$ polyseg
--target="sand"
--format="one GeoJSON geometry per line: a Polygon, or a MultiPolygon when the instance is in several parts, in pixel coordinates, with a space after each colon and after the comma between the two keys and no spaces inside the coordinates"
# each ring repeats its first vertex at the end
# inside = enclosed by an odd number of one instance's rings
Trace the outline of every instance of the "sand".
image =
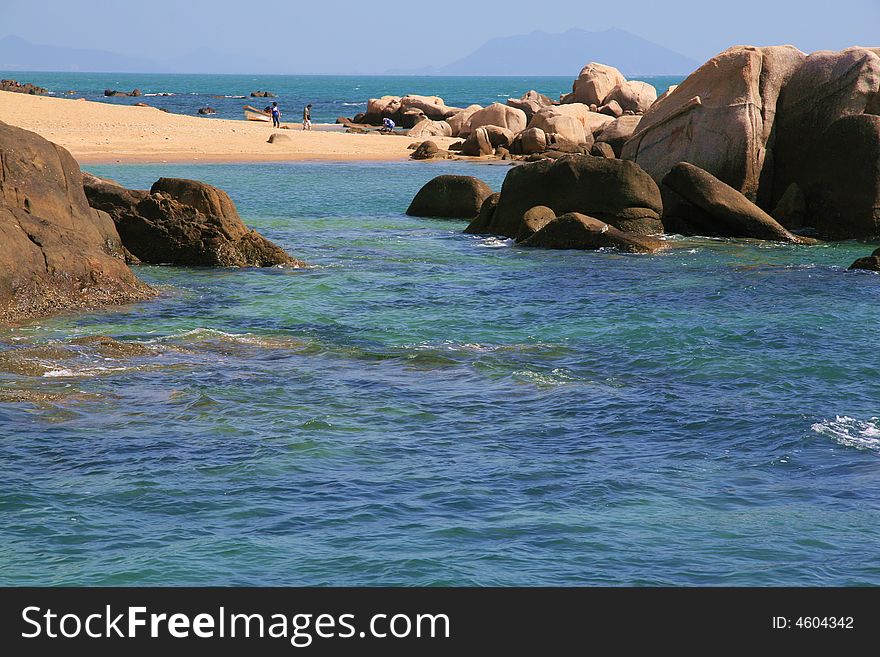
{"type": "MultiPolygon", "coordinates": [[[[0,91],[0,121],[33,131],[69,150],[75,158],[84,163],[145,162],[196,162],[327,160],[334,161],[370,160],[404,160],[412,152],[406,148],[415,140],[404,136],[377,134],[351,134],[340,131],[301,131],[301,124],[293,123],[288,130],[273,129],[271,124],[172,114],[150,107],[123,106],[89,101],[36,96],[0,91]],[[270,144],[266,141],[272,133],[287,135],[289,139],[270,144]]],[[[443,148],[454,140],[450,138],[433,138],[443,148]]]]}

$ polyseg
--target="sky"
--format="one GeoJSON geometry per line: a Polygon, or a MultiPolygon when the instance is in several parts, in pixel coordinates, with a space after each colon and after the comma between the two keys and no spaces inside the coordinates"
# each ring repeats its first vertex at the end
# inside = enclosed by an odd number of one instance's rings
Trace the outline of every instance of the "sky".
{"type": "Polygon", "coordinates": [[[39,44],[107,50],[163,62],[203,48],[262,62],[266,73],[380,73],[390,69],[445,65],[467,55],[491,38],[526,33],[537,29],[553,33],[576,27],[593,31],[616,26],[702,62],[729,46],[738,44],[769,45],[792,43],[803,50],[838,49],[851,45],[880,46],[880,0],[732,0],[724,3],[707,0],[631,0],[591,2],[587,0],[555,0],[546,10],[533,0],[444,0],[440,2],[378,2],[335,0],[325,4],[306,0],[261,2],[237,0],[0,0],[0,37],[11,34],[39,44]]]}

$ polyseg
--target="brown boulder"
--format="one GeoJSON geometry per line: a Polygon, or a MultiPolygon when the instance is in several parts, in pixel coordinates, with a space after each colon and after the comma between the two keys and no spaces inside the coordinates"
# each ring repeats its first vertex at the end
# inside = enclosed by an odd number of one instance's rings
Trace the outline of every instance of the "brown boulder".
{"type": "Polygon", "coordinates": [[[877,249],[869,256],[858,259],[850,265],[849,270],[865,270],[877,272],[880,272],[880,249],[877,249]]]}
{"type": "Polygon", "coordinates": [[[483,108],[479,105],[471,105],[457,113],[447,119],[447,122],[451,128],[453,137],[466,137],[470,134],[469,125],[472,115],[483,108]]]}
{"type": "Polygon", "coordinates": [[[407,95],[400,99],[400,113],[404,114],[408,111],[413,109],[422,111],[428,119],[439,121],[446,119],[461,111],[461,108],[448,107],[442,98],[435,96],[407,95]]]}
{"type": "Polygon", "coordinates": [[[705,171],[689,163],[679,163],[663,178],[663,184],[689,203],[705,213],[716,234],[729,237],[750,238],[795,243],[812,243],[812,240],[801,238],[789,232],[770,216],[736,190],[705,171]]]}
{"type": "Polygon", "coordinates": [[[631,111],[637,114],[644,114],[652,105],[657,99],[657,90],[651,85],[641,81],[627,81],[614,87],[608,95],[603,101],[606,105],[612,102],[616,102],[623,111],[631,111]]]}
{"type": "Polygon", "coordinates": [[[154,293],[150,288],[138,281],[123,260],[124,250],[112,221],[106,214],[90,208],[82,189],[82,177],[78,164],[66,150],[33,133],[0,122],[0,293],[0,322],[7,323],[66,310],[81,309],[150,298],[154,293]]]}
{"type": "Polygon", "coordinates": [[[463,155],[476,156],[492,155],[498,147],[502,147],[507,148],[514,142],[514,134],[510,130],[492,125],[477,128],[464,142],[461,151],[463,155]]]}
{"type": "Polygon", "coordinates": [[[542,109],[534,115],[529,123],[528,128],[539,128],[547,132],[546,126],[548,120],[555,116],[569,116],[575,118],[583,125],[585,134],[594,134],[615,120],[613,117],[592,111],[588,106],[580,103],[571,103],[542,109]]]}
{"type": "Polygon", "coordinates": [[[505,128],[516,134],[526,129],[528,123],[525,113],[521,110],[498,103],[493,103],[492,105],[477,111],[471,115],[468,126],[468,130],[472,132],[480,127],[491,126],[496,126],[505,128]]]}
{"type": "Polygon", "coordinates": [[[410,129],[406,135],[416,138],[423,138],[436,136],[445,137],[452,137],[452,127],[445,121],[434,121],[429,119],[425,119],[410,129]]]}
{"type": "Polygon", "coordinates": [[[530,209],[524,214],[520,229],[515,238],[516,243],[523,242],[539,231],[549,223],[556,219],[556,215],[552,209],[545,206],[537,206],[530,209]]]}
{"type": "Polygon", "coordinates": [[[515,152],[526,155],[543,152],[547,148],[548,144],[546,133],[541,128],[528,128],[518,135],[517,139],[519,144],[515,152]]]}
{"type": "Polygon", "coordinates": [[[491,189],[482,181],[474,177],[457,175],[441,175],[431,180],[420,189],[406,211],[406,215],[421,217],[438,217],[472,219],[477,216],[483,203],[492,193],[491,189]]]}
{"type": "Polygon", "coordinates": [[[572,94],[565,102],[573,102],[589,104],[602,105],[606,97],[617,85],[625,83],[626,79],[616,68],[598,63],[590,63],[582,69],[578,77],[574,82],[572,94]]]}
{"type": "Polygon", "coordinates": [[[449,151],[441,149],[438,146],[435,142],[429,140],[417,145],[410,157],[415,160],[442,159],[449,159],[453,156],[449,151]]]}
{"type": "Polygon", "coordinates": [[[780,92],[804,60],[806,55],[791,46],[759,48],[748,46],[737,46],[721,53],[694,72],[661,102],[655,103],[642,119],[636,132],[623,148],[622,156],[639,164],[657,181],[662,180],[672,167],[681,162],[693,163],[745,195],[749,199],[764,205],[772,177],[772,166],[765,167],[765,163],[773,161],[777,104],[780,92]],[[760,199],[759,192],[763,186],[765,191],[760,199]]]}
{"type": "Polygon", "coordinates": [[[534,90],[530,90],[519,99],[509,98],[507,101],[507,105],[521,110],[525,113],[527,122],[530,121],[532,116],[543,108],[554,105],[553,101],[548,97],[534,90]]]}
{"type": "Polygon", "coordinates": [[[497,206],[500,195],[499,193],[493,193],[484,200],[480,208],[479,213],[475,219],[465,228],[464,232],[471,234],[490,234],[489,228],[491,225],[495,210],[497,206]]]}
{"type": "MultiPolygon", "coordinates": [[[[662,204],[659,189],[652,179],[634,163],[620,160],[611,160],[584,155],[559,154],[554,161],[544,160],[515,167],[508,173],[504,181],[499,202],[490,227],[490,232],[514,238],[519,232],[524,214],[531,208],[542,205],[551,208],[557,215],[573,211],[594,216],[623,230],[644,234],[662,232],[661,220],[662,204]]],[[[542,155],[552,157],[553,153],[549,152],[542,155]]]]}
{"type": "Polygon", "coordinates": [[[604,248],[612,248],[629,253],[651,253],[660,250],[664,245],[662,241],[654,237],[626,233],[595,218],[574,212],[564,214],[549,221],[539,230],[521,243],[522,246],[555,249],[597,250],[604,248]]]}
{"type": "Polygon", "coordinates": [[[610,145],[616,157],[621,157],[624,145],[632,136],[638,127],[641,120],[641,116],[622,116],[608,125],[596,134],[596,142],[604,142],[610,145]]]}
{"type": "Polygon", "coordinates": [[[172,264],[188,266],[259,267],[302,264],[255,231],[248,229],[242,221],[233,202],[226,193],[219,189],[201,182],[183,179],[161,178],[147,191],[117,188],[102,181],[84,180],[84,189],[92,206],[108,213],[115,223],[125,248],[142,262],[152,264],[172,264]]]}
{"type": "Polygon", "coordinates": [[[603,157],[609,159],[615,159],[617,156],[613,148],[609,143],[596,141],[591,148],[590,154],[597,157],[603,157]]]}

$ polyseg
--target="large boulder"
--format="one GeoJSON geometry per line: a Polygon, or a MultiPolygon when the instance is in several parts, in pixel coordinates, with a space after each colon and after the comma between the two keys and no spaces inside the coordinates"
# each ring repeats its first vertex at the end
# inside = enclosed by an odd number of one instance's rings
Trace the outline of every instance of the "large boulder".
{"type": "Polygon", "coordinates": [[[415,147],[410,157],[415,160],[444,159],[449,159],[453,157],[450,151],[442,149],[433,141],[427,140],[415,147]]]}
{"type": "Polygon", "coordinates": [[[797,183],[806,195],[806,224],[814,226],[825,235],[843,238],[874,236],[875,232],[877,188],[876,122],[869,116],[880,113],[880,49],[852,48],[839,52],[819,52],[811,54],[792,76],[779,103],[775,155],[775,172],[772,191],[773,202],[778,201],[792,183],[797,183]],[[865,114],[869,117],[843,121],[865,114]]]}
{"type": "Polygon", "coordinates": [[[472,219],[477,216],[486,198],[492,195],[492,190],[482,181],[475,177],[456,175],[441,175],[431,180],[420,189],[406,211],[406,215],[421,217],[438,217],[472,219]]]}
{"type": "Polygon", "coordinates": [[[230,267],[291,265],[298,266],[303,264],[255,231],[248,229],[240,218],[233,202],[224,191],[201,182],[183,179],[161,178],[148,190],[128,190],[99,180],[87,179],[82,182],[91,206],[109,213],[118,229],[123,245],[136,258],[143,263],[230,267]]]}
{"type": "Polygon", "coordinates": [[[616,68],[593,62],[584,67],[573,84],[572,94],[567,98],[565,102],[574,102],[587,104],[602,105],[606,97],[617,85],[625,83],[626,79],[616,68]]]}
{"type": "Polygon", "coordinates": [[[514,135],[510,130],[493,125],[486,126],[477,128],[463,143],[461,149],[462,154],[470,156],[482,156],[494,154],[497,148],[509,148],[512,144],[514,140],[514,135]]]}
{"type": "Polygon", "coordinates": [[[521,110],[525,113],[527,121],[531,120],[532,116],[543,108],[554,105],[554,102],[548,97],[534,90],[530,90],[519,99],[509,98],[507,101],[507,105],[521,110]]]}
{"type": "Polygon", "coordinates": [[[645,113],[657,99],[657,91],[653,86],[645,82],[639,81],[627,81],[616,86],[611,90],[602,103],[606,105],[611,102],[616,101],[624,112],[629,111],[639,114],[645,113]]]}
{"type": "Polygon", "coordinates": [[[354,123],[360,123],[372,125],[382,125],[382,118],[400,118],[401,98],[397,96],[384,96],[380,98],[371,98],[368,100],[366,113],[354,117],[354,123]]]}
{"type": "Polygon", "coordinates": [[[842,117],[831,125],[814,144],[816,151],[803,155],[808,159],[799,172],[798,183],[803,190],[805,201],[804,225],[814,228],[821,237],[828,239],[874,239],[880,237],[880,116],[867,114],[842,117]]]}
{"type": "Polygon", "coordinates": [[[547,224],[556,219],[556,214],[552,209],[545,206],[537,206],[530,209],[524,214],[519,231],[515,238],[516,243],[520,243],[526,240],[546,226],[547,224]]]}
{"type": "Polygon", "coordinates": [[[604,248],[611,248],[626,252],[637,253],[653,253],[663,248],[664,243],[655,237],[636,235],[622,231],[595,218],[574,212],[564,214],[549,221],[535,233],[521,242],[521,246],[554,249],[596,250],[604,248]]]}
{"type": "Polygon", "coordinates": [[[489,227],[491,226],[494,213],[500,198],[500,193],[494,193],[484,199],[477,216],[463,231],[470,234],[490,234],[489,227]]]}
{"type": "Polygon", "coordinates": [[[528,123],[525,113],[521,110],[498,103],[494,103],[489,106],[473,113],[470,118],[468,126],[469,131],[472,132],[480,127],[490,126],[496,126],[505,128],[516,134],[527,128],[528,123]]]}
{"type": "Polygon", "coordinates": [[[478,111],[483,109],[482,106],[474,104],[469,106],[449,117],[446,121],[451,127],[453,137],[466,137],[470,134],[469,125],[472,115],[478,111]]]}
{"type": "Polygon", "coordinates": [[[564,155],[553,161],[544,160],[515,167],[508,172],[502,187],[500,200],[493,216],[488,232],[514,238],[518,234],[525,212],[536,206],[548,206],[558,215],[573,211],[596,217],[623,230],[644,234],[662,233],[662,202],[657,184],[634,163],[588,156],[564,155]]]}
{"type": "Polygon", "coordinates": [[[399,110],[401,114],[405,114],[408,110],[419,110],[423,112],[428,119],[439,121],[444,120],[452,116],[461,111],[461,108],[450,107],[446,106],[445,102],[441,97],[433,96],[407,95],[400,99],[400,106],[399,110]]]}
{"type": "Polygon", "coordinates": [[[869,271],[880,272],[880,249],[876,249],[870,256],[864,257],[858,259],[850,265],[849,270],[865,270],[869,271]]]}
{"type": "Polygon", "coordinates": [[[769,205],[769,190],[772,182],[777,104],[781,91],[807,57],[792,46],[759,48],[748,46],[736,46],[716,56],[693,73],[661,102],[655,103],[642,119],[636,132],[623,149],[622,156],[639,164],[657,181],[662,180],[673,166],[684,161],[693,163],[763,206],[769,205]]]}
{"type": "Polygon", "coordinates": [[[614,121],[597,133],[595,138],[596,142],[603,142],[609,144],[613,150],[616,157],[620,158],[625,144],[632,136],[638,127],[641,120],[641,116],[627,115],[619,118],[614,121]]]}
{"type": "Polygon", "coordinates": [[[111,219],[107,214],[90,208],[82,188],[82,177],[79,167],[68,151],[34,133],[0,122],[0,277],[0,322],[7,323],[56,312],[147,299],[155,293],[139,281],[123,261],[124,249],[111,219]]]}
{"type": "Polygon", "coordinates": [[[583,125],[585,134],[594,134],[615,120],[613,117],[592,111],[589,106],[579,103],[572,103],[545,108],[536,113],[529,123],[528,128],[539,128],[547,132],[547,122],[555,116],[568,116],[576,119],[583,125]]]}
{"type": "Polygon", "coordinates": [[[410,129],[406,135],[418,138],[424,138],[438,136],[445,137],[449,137],[453,136],[451,126],[445,121],[434,121],[429,119],[425,119],[410,129]]]}
{"type": "Polygon", "coordinates": [[[541,128],[528,128],[519,134],[515,140],[515,144],[519,144],[513,152],[519,154],[528,155],[542,152],[547,149],[548,145],[547,135],[541,128]]]}
{"type": "Polygon", "coordinates": [[[575,145],[586,144],[587,148],[592,147],[593,139],[592,134],[587,135],[584,130],[583,125],[574,117],[562,115],[553,115],[541,122],[542,128],[549,141],[553,143],[563,143],[575,145]]]}
{"type": "Polygon", "coordinates": [[[689,163],[680,163],[671,169],[662,181],[664,185],[706,215],[705,223],[712,227],[714,234],[729,237],[750,238],[795,243],[813,243],[789,232],[774,219],[736,190],[705,171],[689,163]]]}

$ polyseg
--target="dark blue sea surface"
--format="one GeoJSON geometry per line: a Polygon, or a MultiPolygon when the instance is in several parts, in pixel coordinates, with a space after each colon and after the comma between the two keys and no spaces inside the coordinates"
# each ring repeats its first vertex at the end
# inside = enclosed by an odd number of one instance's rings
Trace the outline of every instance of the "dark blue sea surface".
{"type": "MultiPolygon", "coordinates": [[[[573,77],[450,77],[428,76],[299,76],[128,74],[110,73],[56,73],[15,71],[4,73],[0,76],[43,86],[56,96],[126,105],[142,102],[180,114],[196,115],[199,108],[209,106],[217,111],[213,118],[244,119],[243,106],[247,104],[262,109],[274,101],[278,102],[286,121],[299,122],[305,104],[313,103],[312,120],[321,123],[334,123],[339,116],[351,117],[366,110],[368,98],[404,94],[439,95],[451,106],[464,107],[474,103],[486,105],[522,95],[533,88],[555,99],[571,90],[573,77]],[[144,97],[104,97],[104,89],[129,92],[139,88],[144,97]],[[275,99],[249,98],[252,91],[269,91],[278,95],[275,99]]],[[[678,84],[682,77],[645,76],[638,78],[653,84],[661,94],[672,84],[678,84]]]]}
{"type": "Polygon", "coordinates": [[[463,235],[464,222],[411,218],[402,213],[419,187],[438,173],[472,173],[498,190],[508,167],[459,163],[92,166],[90,170],[142,189],[162,175],[202,179],[228,190],[246,222],[313,266],[304,269],[232,270],[138,267],[137,275],[163,291],[160,299],[106,312],[55,318],[0,333],[0,584],[617,585],[880,585],[880,374],[876,335],[880,319],[880,276],[844,268],[873,247],[852,243],[812,247],[670,237],[671,249],[658,255],[528,250],[501,239],[463,235]],[[123,345],[101,347],[87,338],[110,335],[123,345]]]}

